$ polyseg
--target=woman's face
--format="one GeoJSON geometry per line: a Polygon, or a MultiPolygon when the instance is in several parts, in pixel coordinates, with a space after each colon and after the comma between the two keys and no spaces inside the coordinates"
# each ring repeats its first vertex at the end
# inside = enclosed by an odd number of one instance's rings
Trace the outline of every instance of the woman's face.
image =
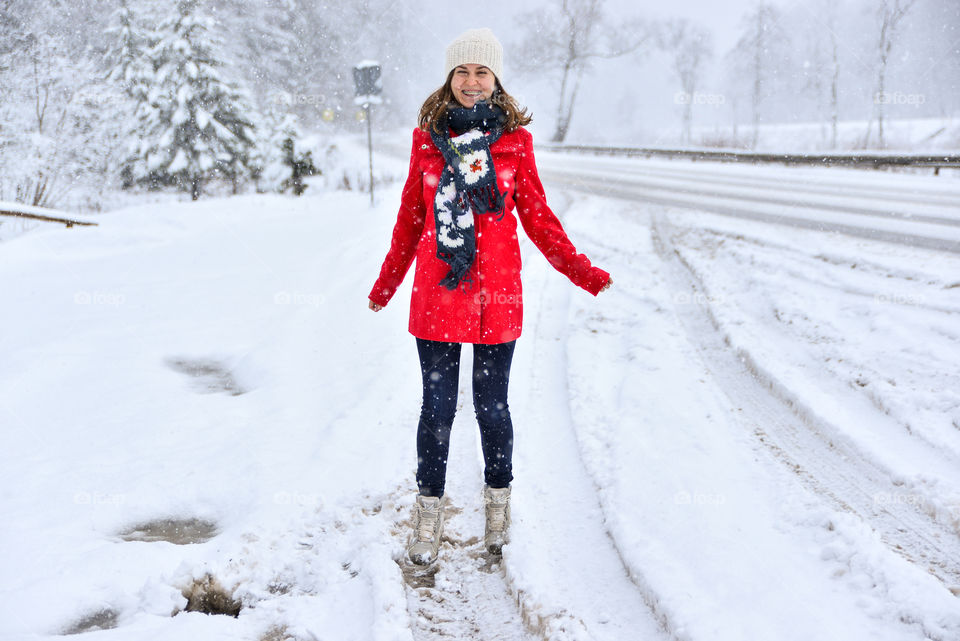
{"type": "Polygon", "coordinates": [[[451,88],[455,98],[463,107],[470,108],[481,100],[490,100],[495,87],[495,76],[489,68],[476,64],[463,64],[454,69],[451,81],[451,88]]]}

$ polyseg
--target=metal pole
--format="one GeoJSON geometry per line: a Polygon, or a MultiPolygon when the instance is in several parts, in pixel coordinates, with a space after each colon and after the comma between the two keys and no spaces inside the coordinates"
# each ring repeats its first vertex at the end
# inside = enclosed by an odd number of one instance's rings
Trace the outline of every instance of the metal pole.
{"type": "Polygon", "coordinates": [[[370,187],[370,202],[372,208],[374,205],[374,183],[373,166],[372,143],[371,120],[371,106],[369,102],[364,105],[365,108],[367,124],[368,136],[369,169],[370,187]]]}

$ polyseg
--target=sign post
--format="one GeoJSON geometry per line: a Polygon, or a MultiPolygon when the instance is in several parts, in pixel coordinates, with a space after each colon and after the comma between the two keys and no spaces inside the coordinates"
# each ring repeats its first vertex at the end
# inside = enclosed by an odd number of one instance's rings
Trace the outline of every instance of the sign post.
{"type": "Polygon", "coordinates": [[[353,74],[356,90],[354,104],[363,106],[367,123],[369,163],[370,197],[371,206],[374,206],[374,187],[371,118],[371,105],[383,103],[380,95],[382,88],[380,77],[381,67],[377,61],[365,60],[357,64],[353,69],[353,74]]]}

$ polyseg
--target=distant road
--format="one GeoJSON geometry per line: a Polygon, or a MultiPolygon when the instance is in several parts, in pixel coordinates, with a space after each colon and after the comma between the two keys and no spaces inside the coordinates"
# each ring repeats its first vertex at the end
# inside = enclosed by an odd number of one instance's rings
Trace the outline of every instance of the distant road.
{"type": "Polygon", "coordinates": [[[650,202],[670,207],[688,208],[758,221],[838,233],[956,253],[960,253],[960,180],[945,176],[921,176],[863,170],[735,165],[710,162],[670,161],[634,158],[603,158],[593,156],[540,152],[536,158],[542,180],[603,196],[650,202]]]}

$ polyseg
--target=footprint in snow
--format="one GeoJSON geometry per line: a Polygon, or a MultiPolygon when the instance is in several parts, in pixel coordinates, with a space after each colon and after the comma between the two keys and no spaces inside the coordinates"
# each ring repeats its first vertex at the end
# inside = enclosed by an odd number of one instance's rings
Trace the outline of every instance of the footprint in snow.
{"type": "Polygon", "coordinates": [[[166,359],[166,364],[173,370],[190,377],[193,390],[199,393],[211,393],[226,392],[234,396],[242,395],[249,391],[237,381],[235,375],[226,364],[221,361],[213,359],[194,359],[178,357],[166,359]]]}

